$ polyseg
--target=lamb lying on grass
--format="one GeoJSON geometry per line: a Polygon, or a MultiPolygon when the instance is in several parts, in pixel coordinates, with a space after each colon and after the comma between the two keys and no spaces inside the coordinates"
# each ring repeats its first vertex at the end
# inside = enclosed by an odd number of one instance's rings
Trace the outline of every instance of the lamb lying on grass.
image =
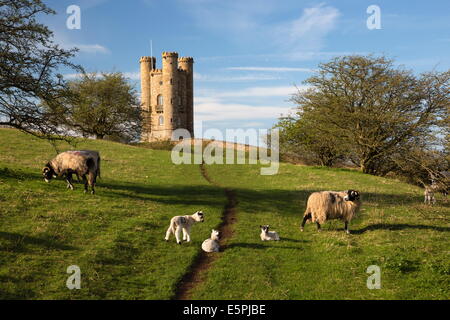
{"type": "Polygon", "coordinates": [[[202,249],[206,252],[219,252],[220,247],[219,244],[219,231],[213,229],[210,238],[205,240],[202,244],[202,249]]]}
{"type": "Polygon", "coordinates": [[[174,233],[178,244],[181,244],[180,235],[181,231],[183,231],[183,240],[190,242],[190,230],[193,224],[197,222],[204,222],[204,215],[202,211],[197,211],[193,215],[177,216],[173,217],[170,222],[169,228],[168,228],[166,233],[165,240],[168,241],[171,233],[174,233]]]}
{"type": "Polygon", "coordinates": [[[276,231],[269,231],[269,225],[260,225],[261,231],[261,232],[260,236],[262,241],[266,241],[275,240],[277,241],[281,239],[276,231]]]}

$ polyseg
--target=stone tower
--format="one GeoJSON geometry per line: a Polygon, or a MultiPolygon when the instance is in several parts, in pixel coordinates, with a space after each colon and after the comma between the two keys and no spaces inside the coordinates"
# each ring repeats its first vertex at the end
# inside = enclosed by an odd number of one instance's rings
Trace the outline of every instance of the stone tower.
{"type": "Polygon", "coordinates": [[[140,62],[141,92],[141,107],[146,115],[141,134],[141,142],[147,142],[171,139],[173,130],[180,128],[187,129],[193,138],[193,64],[194,62],[192,57],[184,57],[178,58],[178,53],[174,52],[162,52],[162,69],[156,69],[156,57],[141,57],[140,62]]]}

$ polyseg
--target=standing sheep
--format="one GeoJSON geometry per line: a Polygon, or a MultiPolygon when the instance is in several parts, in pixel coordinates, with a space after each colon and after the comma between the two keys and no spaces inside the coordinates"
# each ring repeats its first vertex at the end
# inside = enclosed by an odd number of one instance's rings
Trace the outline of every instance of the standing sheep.
{"type": "Polygon", "coordinates": [[[78,178],[82,177],[84,185],[84,191],[88,192],[88,185],[91,186],[92,194],[95,194],[95,185],[97,176],[100,176],[100,156],[97,151],[85,150],[79,151],[68,151],[58,154],[56,157],[46,164],[42,171],[44,179],[48,184],[53,177],[58,177],[65,176],[67,183],[67,187],[73,190],[72,179],[72,175],[76,174],[78,178]],[[86,179],[86,175],[88,175],[88,179],[86,179]]]}
{"type": "Polygon", "coordinates": [[[424,203],[429,205],[434,204],[435,204],[436,200],[434,194],[434,189],[431,187],[433,186],[426,186],[424,192],[424,203]]]}
{"type": "Polygon", "coordinates": [[[310,195],[307,202],[307,208],[306,208],[301,226],[301,231],[302,231],[307,220],[311,220],[312,222],[316,222],[318,230],[319,232],[322,225],[326,220],[335,219],[340,219],[344,221],[345,225],[345,232],[349,235],[348,224],[354,216],[359,210],[361,205],[359,192],[354,190],[350,190],[341,192],[329,191],[315,192],[310,195]]]}

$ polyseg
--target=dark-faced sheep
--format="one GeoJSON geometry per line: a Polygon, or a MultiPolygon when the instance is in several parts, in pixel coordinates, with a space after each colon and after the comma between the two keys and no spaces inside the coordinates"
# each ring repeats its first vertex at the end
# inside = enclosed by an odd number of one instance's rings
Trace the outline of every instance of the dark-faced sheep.
{"type": "Polygon", "coordinates": [[[79,151],[68,151],[58,154],[56,157],[46,164],[42,171],[44,179],[48,184],[53,177],[65,177],[67,182],[67,187],[73,190],[72,179],[72,175],[76,174],[78,178],[82,177],[84,185],[84,191],[88,192],[88,184],[91,188],[92,194],[95,194],[95,185],[97,176],[100,176],[100,154],[96,151],[83,150],[79,151]]]}
{"type": "Polygon", "coordinates": [[[317,224],[318,231],[320,231],[321,225],[328,220],[335,219],[343,220],[345,224],[345,232],[349,235],[348,225],[351,220],[359,210],[361,205],[359,192],[354,190],[350,190],[341,192],[329,191],[315,192],[310,195],[307,202],[307,208],[306,208],[301,226],[301,230],[302,232],[306,221],[310,220],[317,224]]]}

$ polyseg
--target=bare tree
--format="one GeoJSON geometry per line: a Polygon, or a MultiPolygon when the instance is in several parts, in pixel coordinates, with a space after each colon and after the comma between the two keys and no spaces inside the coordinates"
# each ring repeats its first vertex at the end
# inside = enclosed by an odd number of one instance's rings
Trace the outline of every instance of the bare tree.
{"type": "Polygon", "coordinates": [[[70,68],[81,72],[83,68],[70,62],[77,49],[65,50],[52,42],[52,33],[47,27],[36,20],[37,16],[41,14],[52,14],[56,13],[39,0],[0,0],[0,125],[7,125],[41,137],[53,138],[57,135],[65,135],[65,127],[62,126],[65,110],[64,104],[65,100],[70,98],[71,92],[63,78],[58,72],[62,68],[70,68]]]}

